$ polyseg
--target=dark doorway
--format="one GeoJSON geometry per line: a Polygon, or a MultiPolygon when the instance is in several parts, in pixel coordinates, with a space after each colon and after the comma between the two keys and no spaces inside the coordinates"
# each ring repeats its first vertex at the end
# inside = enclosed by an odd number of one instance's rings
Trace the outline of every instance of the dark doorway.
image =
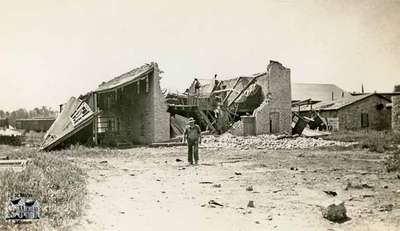
{"type": "Polygon", "coordinates": [[[270,134],[274,134],[279,133],[279,116],[280,118],[279,112],[270,112],[269,116],[270,122],[270,134]]]}

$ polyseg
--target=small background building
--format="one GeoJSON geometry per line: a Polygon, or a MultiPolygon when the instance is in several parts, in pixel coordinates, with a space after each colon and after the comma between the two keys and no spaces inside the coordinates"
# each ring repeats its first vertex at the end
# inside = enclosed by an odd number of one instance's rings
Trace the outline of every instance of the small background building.
{"type": "Polygon", "coordinates": [[[0,118],[0,129],[8,129],[9,127],[9,122],[8,118],[0,118]]]}
{"type": "MultiPolygon", "coordinates": [[[[327,120],[328,124],[333,130],[346,130],[369,129],[379,130],[390,129],[391,125],[391,108],[387,106],[392,102],[390,100],[379,94],[374,93],[370,94],[353,96],[346,97],[331,101],[323,101],[313,105],[313,110],[317,111],[321,116],[327,120]]],[[[300,113],[307,116],[310,112],[309,107],[300,107],[300,113]]],[[[292,110],[298,111],[297,106],[292,110]]]]}
{"type": "Polygon", "coordinates": [[[16,127],[16,129],[19,129],[29,131],[44,132],[48,130],[54,122],[55,120],[55,118],[34,118],[30,119],[16,119],[15,123],[16,127]]]}

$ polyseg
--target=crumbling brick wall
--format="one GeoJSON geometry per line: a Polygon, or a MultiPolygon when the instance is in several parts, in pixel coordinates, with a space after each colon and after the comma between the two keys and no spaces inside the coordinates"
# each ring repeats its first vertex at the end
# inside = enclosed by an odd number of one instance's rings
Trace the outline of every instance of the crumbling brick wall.
{"type": "Polygon", "coordinates": [[[152,109],[151,107],[152,113],[152,142],[156,142],[165,141],[170,138],[170,113],[167,112],[168,106],[167,108],[166,100],[162,93],[160,85],[160,79],[158,65],[154,62],[154,70],[152,78],[150,79],[152,87],[150,91],[152,96],[152,109]]]}
{"type": "Polygon", "coordinates": [[[269,102],[265,101],[255,110],[253,114],[256,118],[256,130],[257,134],[267,134],[271,133],[284,134],[291,134],[291,120],[292,116],[291,107],[291,93],[290,70],[278,62],[271,61],[267,68],[267,72],[265,76],[261,77],[257,80],[257,84],[261,85],[263,90],[264,99],[267,100],[267,95],[271,94],[271,99],[269,102]],[[280,119],[277,121],[273,121],[278,118],[280,119]],[[277,125],[277,129],[273,128],[277,125]]]}
{"type": "MultiPolygon", "coordinates": [[[[400,132],[400,96],[392,96],[392,130],[396,132],[400,132]]],[[[400,88],[400,85],[397,87],[400,88]]]]}

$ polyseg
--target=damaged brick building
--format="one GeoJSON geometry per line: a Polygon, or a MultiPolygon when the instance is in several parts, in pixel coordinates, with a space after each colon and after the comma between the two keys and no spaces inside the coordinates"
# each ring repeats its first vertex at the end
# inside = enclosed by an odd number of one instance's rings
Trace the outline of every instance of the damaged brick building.
{"type": "Polygon", "coordinates": [[[69,102],[65,104],[61,113],[46,135],[41,149],[49,150],[58,146],[64,146],[65,143],[70,143],[68,140],[74,139],[74,142],[84,143],[91,139],[97,145],[116,146],[129,146],[133,144],[148,144],[168,140],[170,137],[169,113],[167,111],[167,105],[160,87],[160,72],[157,63],[147,64],[116,77],[107,82],[103,82],[96,90],[78,98],[80,99],[71,98],[69,102]]]}
{"type": "Polygon", "coordinates": [[[238,134],[247,135],[270,134],[291,134],[291,93],[290,70],[277,61],[270,61],[266,68],[265,72],[255,74],[251,76],[241,76],[236,78],[224,80],[218,80],[216,76],[212,79],[195,79],[186,92],[188,99],[188,105],[170,105],[169,111],[173,114],[177,114],[195,117],[203,127],[219,130],[222,126],[222,132],[229,129],[238,134]],[[250,116],[250,119],[241,120],[241,116],[250,116]],[[237,126],[231,129],[235,122],[237,126]]]}
{"type": "Polygon", "coordinates": [[[308,116],[313,111],[318,112],[321,117],[325,118],[330,129],[331,130],[349,130],[368,129],[381,130],[390,129],[391,125],[391,110],[390,106],[391,100],[377,93],[372,93],[363,95],[349,96],[333,100],[323,101],[313,105],[311,109],[308,107],[293,108],[294,111],[298,111],[303,115],[308,116]]]}
{"type": "Polygon", "coordinates": [[[167,107],[164,96],[161,91],[160,84],[160,71],[156,63],[151,63],[132,70],[109,81],[101,84],[92,94],[93,101],[89,104],[95,111],[101,111],[94,126],[96,139],[100,144],[104,143],[115,142],[135,144],[146,144],[168,140],[170,138],[169,129],[169,114],[167,111],[167,107]]]}

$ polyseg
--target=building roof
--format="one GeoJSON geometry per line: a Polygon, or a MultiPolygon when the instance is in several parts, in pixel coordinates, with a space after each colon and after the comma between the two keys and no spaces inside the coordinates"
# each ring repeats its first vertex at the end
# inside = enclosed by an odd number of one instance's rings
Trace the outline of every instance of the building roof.
{"type": "MultiPolygon", "coordinates": [[[[338,110],[362,100],[370,97],[375,95],[384,99],[390,103],[391,101],[384,97],[380,95],[375,93],[370,94],[353,96],[349,96],[341,98],[338,99],[333,101],[329,101],[329,100],[317,103],[312,106],[313,110],[323,111],[338,110]]],[[[308,111],[309,107],[306,108],[308,109],[301,109],[301,111],[308,111]]]]}
{"type": "MultiPolygon", "coordinates": [[[[400,92],[373,92],[376,93],[390,100],[391,100],[391,97],[394,96],[399,96],[400,94],[400,92]]],[[[354,96],[359,95],[363,95],[370,94],[372,93],[360,93],[354,92],[350,94],[354,96]]]]}
{"type": "Polygon", "coordinates": [[[325,84],[305,83],[292,83],[291,88],[292,86],[292,100],[299,101],[310,99],[313,101],[321,101],[332,100],[332,91],[334,99],[341,98],[343,93],[346,98],[346,96],[350,96],[350,94],[337,86],[333,84],[325,84]]]}
{"type": "Polygon", "coordinates": [[[67,140],[83,129],[92,124],[93,120],[100,112],[94,113],[87,104],[81,100],[74,97],[71,97],[68,102],[64,105],[63,109],[60,114],[44,136],[43,141],[41,145],[41,149],[48,151],[53,149],[67,140]]]}
{"type": "Polygon", "coordinates": [[[157,64],[156,63],[152,63],[150,64],[146,64],[141,66],[121,75],[114,78],[109,81],[101,83],[99,86],[95,91],[96,92],[100,92],[110,90],[127,85],[140,79],[152,71],[157,64]]]}

